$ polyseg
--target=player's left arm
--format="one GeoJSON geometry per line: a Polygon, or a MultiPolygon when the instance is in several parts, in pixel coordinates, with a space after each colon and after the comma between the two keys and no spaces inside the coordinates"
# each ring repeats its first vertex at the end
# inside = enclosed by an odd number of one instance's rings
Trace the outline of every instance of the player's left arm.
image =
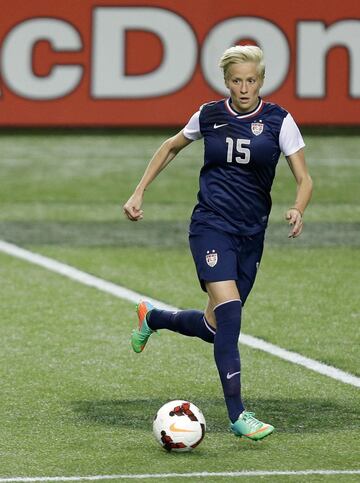
{"type": "Polygon", "coordinates": [[[313,183],[306,164],[303,147],[300,150],[286,157],[287,161],[296,181],[297,186],[296,197],[294,204],[286,213],[286,219],[291,227],[289,234],[289,238],[296,238],[301,234],[303,227],[303,215],[312,195],[313,183]]]}

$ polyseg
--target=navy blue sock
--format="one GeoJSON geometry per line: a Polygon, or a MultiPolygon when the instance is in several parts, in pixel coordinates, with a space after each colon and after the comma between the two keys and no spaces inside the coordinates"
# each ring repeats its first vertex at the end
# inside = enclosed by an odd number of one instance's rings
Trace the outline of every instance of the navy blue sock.
{"type": "Polygon", "coordinates": [[[217,328],[214,340],[214,354],[223,389],[226,404],[230,420],[234,423],[244,408],[241,397],[241,393],[240,372],[241,368],[240,363],[240,356],[238,346],[238,340],[240,332],[241,320],[241,313],[242,305],[240,300],[232,300],[219,305],[214,309],[217,323],[217,328]]]}
{"type": "Polygon", "coordinates": [[[147,321],[148,325],[152,330],[165,329],[180,333],[187,336],[200,338],[205,341],[210,343],[214,342],[215,329],[210,326],[206,320],[203,312],[192,310],[184,310],[176,312],[154,309],[147,315],[147,321]]]}

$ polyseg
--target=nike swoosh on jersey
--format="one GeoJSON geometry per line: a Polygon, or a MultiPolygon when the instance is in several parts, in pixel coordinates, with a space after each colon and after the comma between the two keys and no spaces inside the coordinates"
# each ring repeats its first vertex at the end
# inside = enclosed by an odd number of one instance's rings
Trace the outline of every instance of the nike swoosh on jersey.
{"type": "Polygon", "coordinates": [[[214,129],[217,129],[228,125],[228,123],[220,124],[215,123],[214,125],[214,129]]]}
{"type": "Polygon", "coordinates": [[[175,423],[171,424],[171,425],[169,429],[174,432],[195,432],[195,430],[192,430],[181,428],[176,427],[175,423]]]}
{"type": "Polygon", "coordinates": [[[226,378],[229,379],[230,379],[236,375],[241,373],[239,372],[241,371],[237,371],[237,372],[230,374],[228,372],[226,378]]]}

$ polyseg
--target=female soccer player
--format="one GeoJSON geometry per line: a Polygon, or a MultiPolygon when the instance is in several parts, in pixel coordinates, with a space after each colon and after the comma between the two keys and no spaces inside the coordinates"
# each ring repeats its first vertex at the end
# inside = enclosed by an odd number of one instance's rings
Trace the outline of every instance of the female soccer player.
{"type": "Polygon", "coordinates": [[[254,413],[245,410],[241,397],[239,339],[242,308],[253,285],[263,250],[264,236],[271,207],[270,191],[281,152],[285,155],[297,185],[295,202],[285,215],[290,227],[289,238],[299,237],[303,227],[303,213],[311,197],[312,181],[306,166],[303,149],[305,145],[299,130],[291,115],[280,106],[262,100],[258,95],[264,81],[265,69],[262,50],[255,46],[235,46],[226,50],[220,60],[226,86],[231,94],[229,98],[204,104],[179,133],[165,141],[152,157],[135,191],[123,207],[125,215],[134,222],[143,218],[142,204],[145,189],[182,149],[197,139],[204,138],[204,164],[200,172],[200,187],[197,203],[192,213],[189,235],[190,246],[201,286],[208,295],[208,303],[204,312],[189,310],[174,313],[156,309],[148,302],[140,302],[137,308],[139,323],[131,338],[133,350],[139,353],[143,350],[151,334],[160,329],[168,329],[189,336],[198,337],[214,345],[214,355],[222,385],[233,434],[259,440],[272,433],[275,427],[255,419],[254,413]]]}

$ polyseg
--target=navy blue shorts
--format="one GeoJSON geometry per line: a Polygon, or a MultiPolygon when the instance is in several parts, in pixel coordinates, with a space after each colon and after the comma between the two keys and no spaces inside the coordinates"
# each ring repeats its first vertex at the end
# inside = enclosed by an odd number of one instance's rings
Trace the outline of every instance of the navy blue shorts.
{"type": "Polygon", "coordinates": [[[202,289],[206,292],[205,282],[210,282],[230,280],[235,280],[239,291],[242,302],[244,304],[253,286],[261,259],[263,250],[265,231],[249,236],[240,236],[227,233],[200,222],[193,221],[190,226],[190,233],[189,237],[190,247],[195,264],[198,276],[202,289]]]}

